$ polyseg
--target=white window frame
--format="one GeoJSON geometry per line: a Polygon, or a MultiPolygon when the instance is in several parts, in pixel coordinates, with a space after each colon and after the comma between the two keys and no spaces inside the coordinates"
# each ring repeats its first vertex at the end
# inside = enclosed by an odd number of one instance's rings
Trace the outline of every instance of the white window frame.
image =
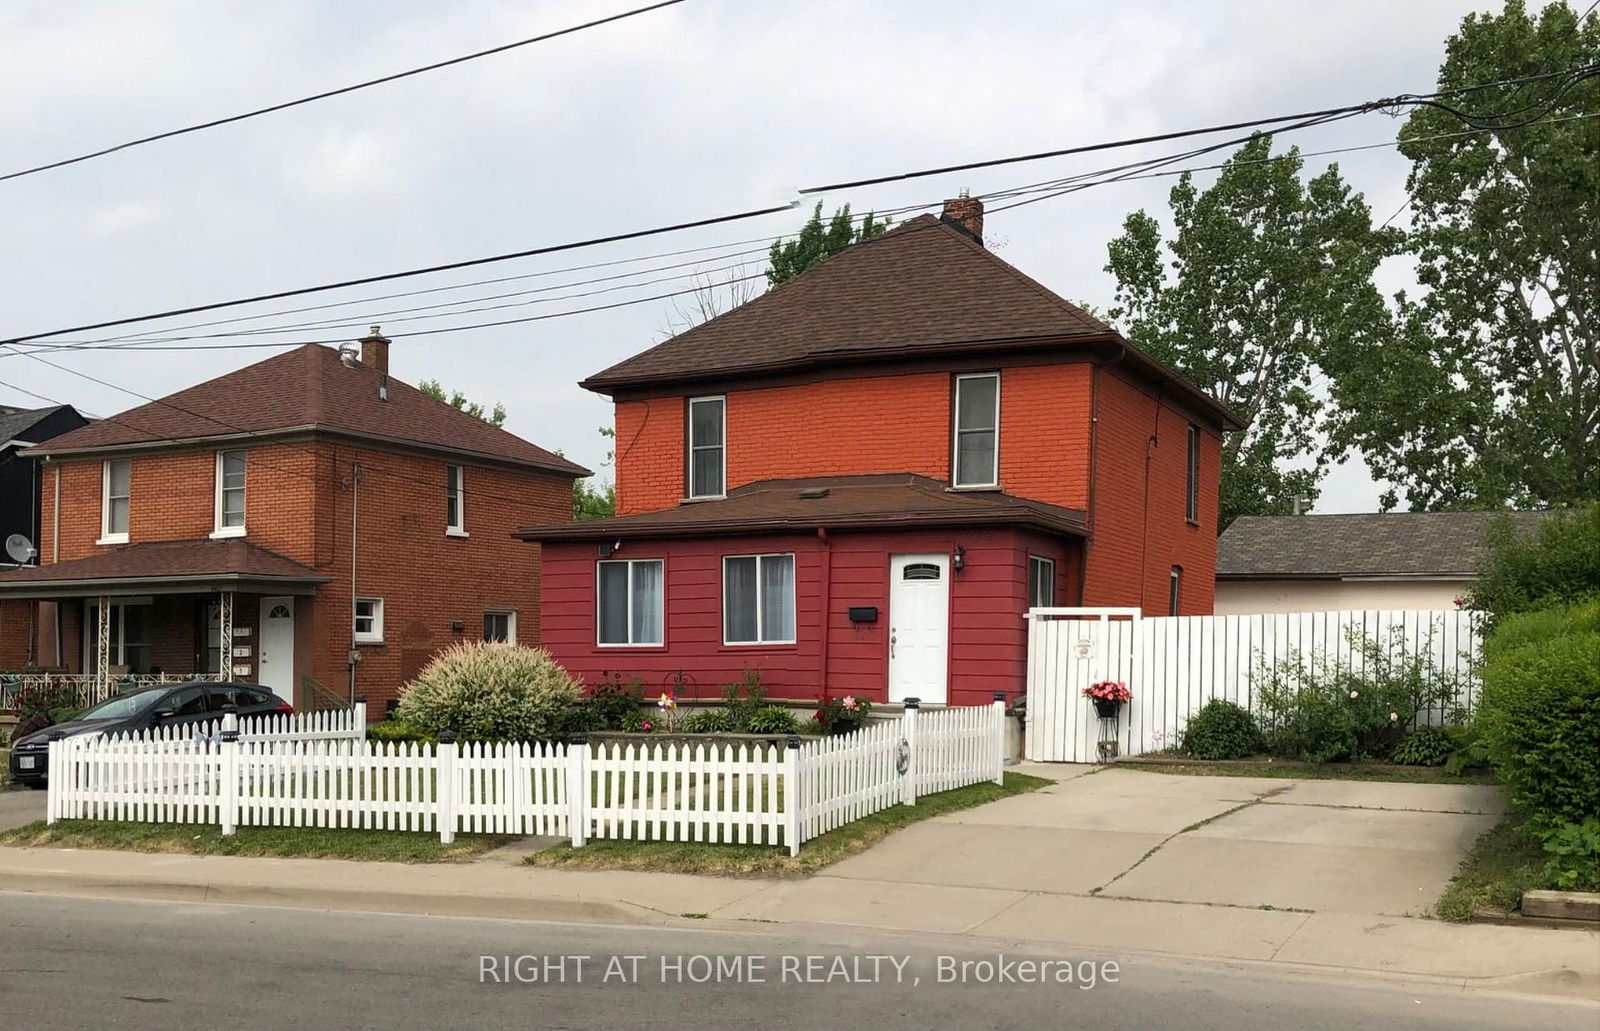
{"type": "MultiPolygon", "coordinates": [[[[517,644],[517,614],[515,610],[503,609],[487,609],[482,613],[486,620],[489,616],[506,616],[507,628],[507,635],[504,643],[517,644]]],[[[485,641],[489,640],[485,634],[485,641]]]]}
{"type": "Polygon", "coordinates": [[[1169,616],[1175,616],[1179,615],[1182,599],[1181,595],[1183,570],[1181,566],[1173,566],[1170,571],[1169,590],[1169,616]]]}
{"type": "Polygon", "coordinates": [[[951,415],[951,486],[957,488],[992,489],[999,486],[999,472],[1001,441],[1001,377],[998,371],[980,373],[960,374],[956,376],[951,415]],[[961,394],[963,382],[980,379],[992,379],[995,385],[993,430],[994,444],[990,478],[985,482],[960,482],[959,446],[962,430],[960,426],[961,394]]]}
{"type": "Polygon", "coordinates": [[[1188,522],[1198,524],[1198,501],[1200,430],[1195,424],[1189,424],[1187,434],[1186,472],[1185,517],[1188,522]]]}
{"type": "Polygon", "coordinates": [[[720,609],[723,645],[727,647],[759,647],[797,645],[798,625],[798,591],[799,571],[795,553],[791,552],[773,553],[751,553],[722,556],[722,580],[720,594],[720,609]],[[763,560],[788,557],[791,564],[791,606],[794,613],[795,636],[785,639],[762,639],[761,616],[765,590],[761,573],[763,560]],[[728,639],[727,598],[727,566],[729,561],[739,559],[756,559],[755,596],[755,622],[756,640],[734,641],[728,639]]]}
{"type": "Polygon", "coordinates": [[[354,599],[352,611],[352,639],[359,644],[384,644],[384,599],[380,597],[359,597],[354,599]],[[372,628],[363,633],[357,629],[356,623],[359,618],[360,607],[364,602],[372,605],[372,628]]]}
{"type": "Polygon", "coordinates": [[[723,498],[727,494],[727,410],[726,395],[707,395],[688,399],[686,434],[686,497],[697,500],[723,498]],[[720,468],[719,477],[721,490],[713,494],[696,494],[694,482],[694,458],[696,450],[709,450],[716,447],[720,454],[720,468]],[[694,409],[696,404],[716,402],[721,405],[721,435],[718,444],[696,444],[694,438],[694,409]]]}
{"type": "Polygon", "coordinates": [[[1029,567],[1028,571],[1029,583],[1029,597],[1030,607],[1052,607],[1054,603],[1056,580],[1056,564],[1053,559],[1029,554],[1029,567]],[[1035,600],[1035,594],[1037,586],[1037,579],[1036,568],[1040,569],[1049,568],[1050,597],[1042,601],[1035,600]]]}
{"type": "Polygon", "coordinates": [[[455,505],[456,520],[453,524],[448,522],[448,507],[447,510],[447,525],[445,531],[447,536],[464,538],[469,536],[465,526],[465,469],[464,465],[448,464],[446,468],[446,486],[447,500],[453,497],[455,505]],[[453,470],[455,477],[455,484],[453,492],[449,483],[453,470]]]}
{"type": "MultiPolygon", "coordinates": [[[[246,536],[246,528],[244,522],[237,526],[223,526],[224,498],[224,478],[225,456],[231,454],[246,455],[244,449],[229,449],[216,452],[214,482],[214,530],[209,536],[213,539],[240,537],[246,536]]],[[[247,487],[240,487],[240,491],[245,495],[246,505],[248,504],[247,487]]],[[[246,470],[248,469],[248,462],[246,458],[246,470]]],[[[248,472],[246,472],[246,484],[248,479],[248,472]]]]}
{"type": "Polygon", "coordinates": [[[125,463],[128,468],[128,495],[122,496],[127,502],[127,521],[131,527],[131,458],[113,458],[104,460],[102,464],[102,526],[101,537],[95,542],[102,545],[128,543],[129,538],[128,527],[114,533],[110,531],[111,493],[111,468],[114,463],[125,463]]]}
{"type": "Polygon", "coordinates": [[[595,634],[596,648],[665,648],[665,561],[661,558],[644,558],[640,559],[601,559],[596,562],[595,573],[595,634]],[[661,566],[658,623],[661,628],[661,641],[637,642],[633,640],[635,594],[632,570],[633,564],[655,564],[661,566]],[[622,564],[627,566],[626,623],[628,641],[622,642],[601,642],[600,635],[602,620],[602,604],[600,567],[607,564],[622,564]]]}

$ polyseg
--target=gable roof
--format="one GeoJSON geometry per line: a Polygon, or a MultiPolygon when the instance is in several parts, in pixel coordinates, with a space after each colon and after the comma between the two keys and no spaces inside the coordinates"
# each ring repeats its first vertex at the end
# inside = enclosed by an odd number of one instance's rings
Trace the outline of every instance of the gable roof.
{"type": "Polygon", "coordinates": [[[1132,346],[1113,329],[996,256],[961,229],[931,215],[921,215],[873,239],[849,247],[743,305],[589,377],[579,385],[601,393],[718,378],[775,374],[852,362],[894,360],[953,351],[1101,345],[1126,356],[1152,378],[1170,382],[1195,405],[1226,423],[1238,418],[1198,388],[1132,346]]]}
{"type": "Polygon", "coordinates": [[[27,431],[40,422],[59,411],[70,408],[68,405],[55,405],[37,409],[17,409],[0,405],[0,447],[12,440],[27,439],[27,431]]]}
{"type": "Polygon", "coordinates": [[[953,491],[932,478],[907,473],[764,480],[731,489],[725,498],[621,517],[522,528],[515,535],[525,540],[540,540],[720,535],[724,534],[854,529],[968,525],[1021,525],[1078,536],[1088,535],[1084,512],[993,491],[953,491]]]}
{"type": "Polygon", "coordinates": [[[192,441],[310,430],[338,433],[369,440],[457,452],[574,476],[589,476],[588,470],[391,377],[387,379],[387,401],[379,397],[380,374],[368,365],[345,366],[335,349],[319,344],[308,344],[59,436],[32,452],[51,455],[174,441],[192,441]]]}
{"type": "Polygon", "coordinates": [[[1509,518],[1519,532],[1530,532],[1548,512],[1459,511],[1455,512],[1378,513],[1283,516],[1239,516],[1218,539],[1217,579],[1339,578],[1345,576],[1472,576],[1485,548],[1490,527],[1500,518],[1509,518]]]}

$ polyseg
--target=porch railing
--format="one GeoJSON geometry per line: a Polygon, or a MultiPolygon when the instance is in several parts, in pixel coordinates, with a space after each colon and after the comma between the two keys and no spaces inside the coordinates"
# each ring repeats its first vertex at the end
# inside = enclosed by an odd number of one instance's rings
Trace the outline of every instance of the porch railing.
{"type": "Polygon", "coordinates": [[[29,672],[25,673],[0,673],[0,712],[17,712],[21,696],[28,691],[69,689],[72,693],[72,706],[85,708],[103,701],[115,694],[146,687],[167,684],[226,679],[222,674],[165,673],[159,674],[113,674],[107,677],[96,674],[75,674],[48,672],[29,672]]]}

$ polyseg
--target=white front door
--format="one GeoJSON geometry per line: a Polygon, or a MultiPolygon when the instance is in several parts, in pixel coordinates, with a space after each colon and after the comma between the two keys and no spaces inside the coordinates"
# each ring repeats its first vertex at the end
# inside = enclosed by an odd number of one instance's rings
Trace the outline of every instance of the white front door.
{"type": "Polygon", "coordinates": [[[947,696],[947,671],[949,612],[949,556],[944,554],[891,555],[889,621],[889,701],[915,697],[926,703],[945,703],[947,696]]]}
{"type": "MultiPolygon", "coordinates": [[[[257,683],[270,688],[277,696],[293,703],[294,697],[294,598],[286,597],[262,597],[261,602],[261,622],[259,636],[258,670],[257,683]]],[[[223,656],[224,669],[231,669],[231,657],[223,656]]]]}

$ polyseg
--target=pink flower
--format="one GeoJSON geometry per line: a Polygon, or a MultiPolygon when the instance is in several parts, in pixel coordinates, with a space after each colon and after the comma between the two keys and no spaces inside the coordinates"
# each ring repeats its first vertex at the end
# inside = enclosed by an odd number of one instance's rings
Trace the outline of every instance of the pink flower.
{"type": "Polygon", "coordinates": [[[841,703],[845,708],[854,709],[856,706],[856,698],[852,695],[848,695],[843,698],[841,703]]]}

